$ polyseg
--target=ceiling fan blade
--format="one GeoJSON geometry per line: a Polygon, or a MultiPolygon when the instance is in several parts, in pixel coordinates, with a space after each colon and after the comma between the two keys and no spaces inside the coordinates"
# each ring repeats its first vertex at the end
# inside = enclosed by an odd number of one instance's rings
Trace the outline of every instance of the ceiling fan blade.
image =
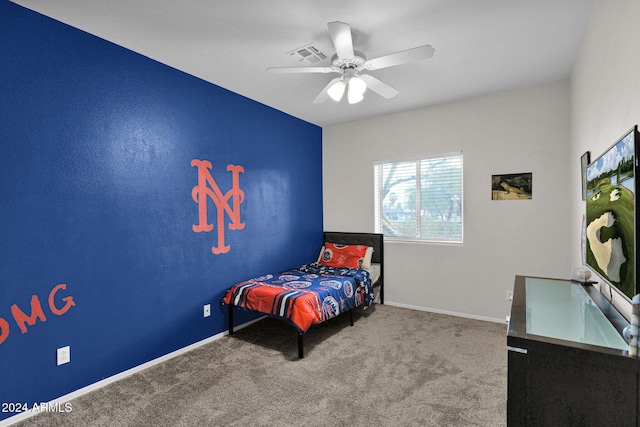
{"type": "Polygon", "coordinates": [[[371,59],[365,62],[364,67],[369,70],[375,70],[394,66],[407,63],[432,58],[436,50],[430,45],[424,45],[418,47],[371,59]]]}
{"type": "Polygon", "coordinates": [[[395,97],[399,93],[397,90],[376,78],[370,75],[365,74],[361,74],[360,77],[367,84],[367,88],[377,93],[383,97],[387,99],[395,97]]]}
{"type": "Polygon", "coordinates": [[[272,68],[267,68],[266,72],[273,73],[285,74],[294,73],[329,73],[335,71],[330,67],[270,67],[272,68]]]}
{"type": "Polygon", "coordinates": [[[354,57],[354,53],[351,29],[349,25],[338,21],[334,21],[327,24],[336,52],[339,58],[350,59],[354,57]]]}
{"type": "Polygon", "coordinates": [[[329,99],[328,89],[336,82],[340,80],[341,80],[341,76],[330,81],[319,94],[313,101],[314,104],[318,104],[323,103],[328,99],[329,99]]]}

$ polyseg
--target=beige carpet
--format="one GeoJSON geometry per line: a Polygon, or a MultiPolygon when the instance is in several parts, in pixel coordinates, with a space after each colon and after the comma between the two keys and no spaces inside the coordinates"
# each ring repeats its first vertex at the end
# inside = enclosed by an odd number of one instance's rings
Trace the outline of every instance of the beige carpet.
{"type": "Polygon", "coordinates": [[[506,325],[411,310],[385,305],[377,305],[365,311],[355,311],[355,326],[350,328],[348,315],[341,316],[309,331],[305,338],[305,359],[297,359],[297,334],[292,327],[272,319],[264,319],[221,339],[73,400],[71,413],[41,414],[17,424],[23,426],[374,426],[506,426],[506,388],[507,376],[506,325]]]}

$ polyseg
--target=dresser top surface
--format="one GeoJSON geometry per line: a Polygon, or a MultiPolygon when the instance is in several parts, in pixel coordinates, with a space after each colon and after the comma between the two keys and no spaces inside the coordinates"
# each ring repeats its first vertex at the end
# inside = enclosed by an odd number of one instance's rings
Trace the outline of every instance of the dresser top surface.
{"type": "Polygon", "coordinates": [[[626,350],[629,346],[585,290],[581,284],[568,281],[527,277],[525,281],[526,303],[526,333],[622,350],[626,350]]]}
{"type": "Polygon", "coordinates": [[[595,292],[588,292],[582,284],[564,280],[517,276],[514,291],[508,336],[550,342],[593,346],[620,351],[628,351],[628,344],[592,297],[595,292]]]}

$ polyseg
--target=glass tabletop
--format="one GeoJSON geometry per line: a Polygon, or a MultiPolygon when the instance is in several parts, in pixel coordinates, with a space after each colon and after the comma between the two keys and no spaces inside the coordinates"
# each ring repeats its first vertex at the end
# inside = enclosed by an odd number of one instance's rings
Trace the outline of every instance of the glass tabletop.
{"type": "Polygon", "coordinates": [[[609,321],[580,284],[567,281],[527,277],[525,282],[526,300],[526,333],[622,350],[628,350],[628,344],[609,321]]]}

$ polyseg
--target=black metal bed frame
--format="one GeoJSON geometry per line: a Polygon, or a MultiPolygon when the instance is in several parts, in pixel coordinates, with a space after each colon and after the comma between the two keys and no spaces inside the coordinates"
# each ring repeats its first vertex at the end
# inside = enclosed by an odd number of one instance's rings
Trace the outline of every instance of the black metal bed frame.
{"type": "MultiPolygon", "coordinates": [[[[336,232],[324,232],[324,242],[329,242],[339,244],[364,245],[373,247],[372,263],[380,264],[380,277],[374,285],[374,287],[379,287],[380,303],[384,305],[384,255],[383,234],[375,233],[336,232]]],[[[232,301],[229,305],[228,314],[229,335],[233,335],[234,331],[233,314],[234,305],[232,301]]],[[[298,332],[298,358],[304,358],[304,332],[298,332]]],[[[350,325],[354,326],[352,309],[349,310],[350,321],[350,325]]],[[[271,316],[277,318],[277,316],[271,316]]]]}

